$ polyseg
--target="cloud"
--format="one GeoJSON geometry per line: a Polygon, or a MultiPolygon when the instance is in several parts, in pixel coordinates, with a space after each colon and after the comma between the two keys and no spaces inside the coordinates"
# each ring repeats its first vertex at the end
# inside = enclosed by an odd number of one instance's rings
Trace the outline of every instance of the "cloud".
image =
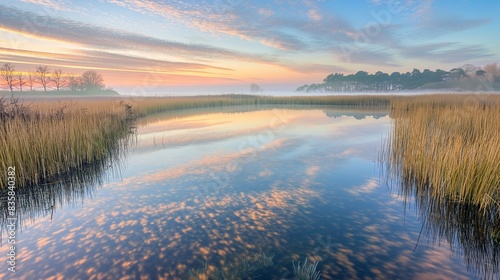
{"type": "Polygon", "coordinates": [[[323,17],[321,15],[317,10],[313,9],[312,9],[308,11],[308,16],[311,20],[318,21],[322,20],[323,17]]]}
{"type": "Polygon", "coordinates": [[[310,74],[311,73],[323,73],[344,72],[348,70],[348,69],[344,67],[332,64],[324,64],[304,63],[300,64],[292,63],[283,63],[282,66],[296,72],[306,73],[310,74]]]}
{"type": "Polygon", "coordinates": [[[424,36],[429,37],[434,37],[439,36],[446,35],[457,32],[461,32],[481,26],[490,23],[491,19],[486,18],[468,19],[461,18],[457,17],[444,17],[441,15],[437,16],[430,17],[422,21],[417,25],[419,30],[424,36]]]}
{"type": "Polygon", "coordinates": [[[400,53],[406,57],[416,59],[423,59],[436,62],[449,63],[462,63],[462,62],[474,59],[488,57],[493,57],[494,55],[481,45],[464,45],[459,43],[447,42],[437,43],[423,44],[415,46],[405,46],[400,48],[400,53]]]}
{"type": "Polygon", "coordinates": [[[392,0],[369,0],[369,4],[376,6],[385,6],[385,8],[393,14],[407,15],[411,15],[415,19],[420,19],[432,13],[432,7],[434,0],[424,0],[420,1],[410,0],[400,0],[396,1],[392,0]]]}
{"type": "Polygon", "coordinates": [[[21,0],[22,2],[39,5],[52,9],[57,10],[63,11],[64,10],[69,10],[69,9],[62,1],[58,0],[21,0]]]}
{"type": "Polygon", "coordinates": [[[0,47],[0,55],[4,60],[13,61],[30,64],[41,64],[54,65],[62,67],[74,67],[75,65],[86,68],[102,68],[104,63],[106,68],[121,71],[130,71],[147,72],[151,71],[160,72],[180,72],[187,71],[192,72],[196,71],[203,72],[202,70],[233,71],[232,69],[213,66],[206,64],[182,62],[176,62],[158,59],[152,59],[126,55],[94,50],[82,50],[74,51],[70,54],[22,50],[18,49],[4,48],[0,47]]]}
{"type": "Polygon", "coordinates": [[[227,1],[228,3],[216,3],[216,5],[202,5],[183,3],[160,3],[152,1],[141,1],[129,0],[117,2],[113,0],[109,2],[137,11],[159,15],[167,19],[174,20],[199,30],[236,36],[246,40],[258,42],[279,50],[300,51],[314,49],[322,49],[327,48],[343,40],[350,39],[346,32],[353,32],[354,30],[347,21],[338,16],[329,15],[325,16],[321,15],[318,8],[310,3],[304,3],[308,8],[308,13],[304,17],[301,12],[305,5],[298,2],[291,6],[297,5],[297,16],[292,17],[279,14],[274,10],[267,7],[257,6],[256,2],[248,1],[227,1]]]}
{"type": "Polygon", "coordinates": [[[129,50],[148,50],[152,52],[168,53],[187,58],[221,58],[252,61],[263,62],[272,62],[272,59],[262,57],[238,52],[222,48],[212,47],[207,45],[195,44],[189,44],[166,40],[133,33],[115,30],[66,19],[49,16],[39,15],[9,7],[0,5],[0,27],[12,31],[43,38],[63,41],[81,44],[92,47],[110,50],[122,49],[129,50]]]}
{"type": "Polygon", "coordinates": [[[348,62],[352,63],[373,65],[384,66],[388,66],[395,67],[400,65],[394,62],[394,54],[391,52],[377,50],[353,49],[353,51],[347,55],[341,56],[339,59],[344,62],[348,62]]]}
{"type": "Polygon", "coordinates": [[[273,11],[269,9],[262,8],[258,10],[258,12],[260,15],[267,16],[271,16],[275,13],[273,11]]]}
{"type": "Polygon", "coordinates": [[[264,38],[261,42],[265,45],[273,47],[277,49],[284,50],[301,50],[306,48],[308,46],[304,42],[296,38],[285,33],[280,32],[276,32],[272,37],[264,38]]]}

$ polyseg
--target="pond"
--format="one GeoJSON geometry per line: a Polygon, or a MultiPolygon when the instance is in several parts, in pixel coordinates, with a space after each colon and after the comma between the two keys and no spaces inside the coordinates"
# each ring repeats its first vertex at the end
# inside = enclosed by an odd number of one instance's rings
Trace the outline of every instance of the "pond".
{"type": "MultiPolygon", "coordinates": [[[[461,247],[458,243],[431,233],[418,208],[423,205],[401,195],[402,191],[388,184],[379,161],[381,148],[390,130],[391,120],[387,111],[338,108],[276,108],[235,107],[220,109],[194,110],[149,117],[137,123],[137,132],[118,163],[107,162],[73,179],[25,196],[20,221],[23,225],[17,234],[16,279],[47,279],[51,277],[70,279],[187,279],[189,270],[205,267],[231,267],[257,254],[275,255],[273,265],[256,272],[260,279],[293,279],[293,261],[318,261],[322,279],[473,279],[483,273],[492,278],[497,277],[498,261],[492,259],[490,264],[484,264],[484,259],[467,257],[481,254],[480,248],[461,247]],[[478,259],[482,262],[479,266],[473,262],[478,259]]],[[[0,279],[13,278],[7,269],[0,271],[0,279]]],[[[0,255],[7,256],[8,248],[4,237],[0,255]]]]}

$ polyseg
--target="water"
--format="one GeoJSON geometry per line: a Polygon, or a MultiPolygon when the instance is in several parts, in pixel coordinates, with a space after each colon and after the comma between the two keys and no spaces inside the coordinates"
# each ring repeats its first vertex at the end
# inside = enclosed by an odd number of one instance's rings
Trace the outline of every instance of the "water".
{"type": "MultiPolygon", "coordinates": [[[[386,184],[378,162],[381,145],[390,128],[391,120],[385,111],[324,108],[263,108],[239,107],[193,111],[151,117],[138,124],[136,142],[118,166],[90,172],[102,182],[78,180],[88,187],[65,188],[50,195],[38,195],[38,206],[25,210],[23,228],[17,234],[17,254],[15,279],[44,279],[61,276],[67,279],[120,279],[125,276],[135,279],[187,279],[189,269],[202,268],[206,263],[214,267],[230,266],[259,253],[274,254],[274,266],[256,272],[260,279],[291,279],[293,275],[292,261],[318,261],[323,279],[474,279],[474,261],[468,265],[462,248],[442,238],[426,235],[418,207],[399,195],[397,190],[386,184]]],[[[13,279],[9,271],[0,270],[0,279],[13,279]]],[[[0,256],[6,256],[8,247],[4,240],[0,250],[0,256]]]]}

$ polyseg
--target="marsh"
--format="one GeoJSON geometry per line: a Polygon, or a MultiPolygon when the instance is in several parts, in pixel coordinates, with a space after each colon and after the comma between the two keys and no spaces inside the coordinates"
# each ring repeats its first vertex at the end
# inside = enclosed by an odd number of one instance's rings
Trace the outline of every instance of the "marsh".
{"type": "Polygon", "coordinates": [[[18,274],[21,278],[61,276],[77,279],[93,277],[119,279],[123,276],[172,279],[186,279],[190,270],[205,266],[227,267],[261,253],[274,256],[273,267],[258,272],[263,279],[279,279],[292,277],[292,262],[301,260],[318,261],[322,279],[357,278],[414,278],[436,277],[462,279],[480,277],[473,259],[466,257],[459,241],[449,242],[444,238],[437,238],[423,228],[422,214],[408,198],[401,195],[401,190],[388,185],[379,160],[381,147],[393,127],[389,109],[367,109],[325,106],[262,106],[252,105],[184,110],[155,115],[138,121],[133,143],[113,167],[94,170],[87,177],[100,179],[89,180],[82,186],[28,196],[34,205],[54,201],[56,210],[38,209],[30,220],[26,220],[18,238],[23,241],[18,252],[20,267],[18,274]]]}

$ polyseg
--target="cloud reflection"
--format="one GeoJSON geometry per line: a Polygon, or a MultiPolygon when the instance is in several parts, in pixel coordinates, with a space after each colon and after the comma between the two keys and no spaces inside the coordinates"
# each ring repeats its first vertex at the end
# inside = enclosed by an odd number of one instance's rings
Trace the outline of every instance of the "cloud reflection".
{"type": "MultiPolygon", "coordinates": [[[[276,254],[275,277],[290,272],[292,260],[308,259],[321,261],[320,268],[324,279],[348,278],[353,279],[422,278],[431,275],[443,278],[463,279],[461,263],[450,259],[448,247],[419,247],[417,251],[413,251],[418,234],[418,222],[408,220],[409,229],[403,226],[400,205],[395,205],[393,196],[384,195],[374,174],[372,161],[345,151],[365,149],[379,140],[352,141],[362,137],[359,128],[378,126],[379,132],[385,131],[386,119],[371,119],[357,120],[350,118],[329,119],[320,111],[296,112],[290,111],[292,121],[271,140],[254,147],[229,148],[235,142],[224,142],[225,149],[208,149],[208,144],[203,144],[204,149],[194,158],[186,157],[173,161],[177,164],[152,170],[137,169],[121,181],[107,184],[95,199],[80,206],[60,211],[51,222],[47,216],[40,219],[19,235],[22,245],[18,251],[20,279],[43,279],[63,277],[70,279],[141,279],[184,279],[189,268],[203,267],[205,262],[218,266],[228,265],[259,252],[276,254]],[[229,173],[227,181],[214,181],[213,174],[229,173]],[[309,145],[317,148],[307,150],[306,155],[299,153],[309,145]],[[305,125],[312,130],[299,132],[305,125]],[[350,136],[350,130],[358,132],[350,136]],[[348,126],[352,121],[354,128],[348,126]]],[[[152,162],[165,160],[164,154],[152,154],[147,158],[152,162]]],[[[223,126],[227,123],[219,120],[213,127],[223,126]]],[[[0,254],[6,255],[6,246],[1,246],[0,254]]],[[[0,270],[0,277],[7,277],[6,272],[0,270]]]]}

